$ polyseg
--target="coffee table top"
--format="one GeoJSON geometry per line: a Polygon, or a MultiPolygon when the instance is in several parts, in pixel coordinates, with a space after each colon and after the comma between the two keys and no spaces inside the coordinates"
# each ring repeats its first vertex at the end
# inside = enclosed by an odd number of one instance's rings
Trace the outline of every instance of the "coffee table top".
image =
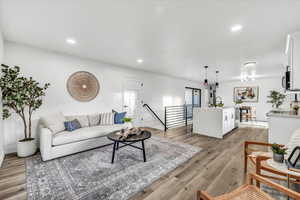
{"type": "Polygon", "coordinates": [[[136,142],[145,140],[150,138],[151,136],[151,132],[145,130],[139,135],[134,135],[124,140],[125,139],[121,139],[121,136],[116,133],[120,132],[121,131],[120,130],[112,132],[111,133],[107,135],[107,138],[113,141],[118,142],[136,142]]]}

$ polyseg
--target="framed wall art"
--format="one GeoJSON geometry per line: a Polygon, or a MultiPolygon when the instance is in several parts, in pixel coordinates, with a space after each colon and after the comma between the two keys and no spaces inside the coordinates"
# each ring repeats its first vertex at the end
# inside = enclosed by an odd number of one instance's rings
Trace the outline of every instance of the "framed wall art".
{"type": "Polygon", "coordinates": [[[259,87],[256,87],[251,86],[247,87],[235,87],[234,90],[234,102],[258,102],[259,94],[259,87]]]}

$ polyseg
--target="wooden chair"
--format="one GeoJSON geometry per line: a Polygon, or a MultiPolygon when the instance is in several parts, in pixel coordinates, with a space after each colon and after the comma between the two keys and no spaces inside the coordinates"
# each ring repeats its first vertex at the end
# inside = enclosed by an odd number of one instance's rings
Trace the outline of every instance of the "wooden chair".
{"type": "Polygon", "coordinates": [[[252,106],[251,107],[251,111],[250,109],[251,117],[251,121],[256,121],[256,107],[252,106]]]}
{"type": "MultiPolygon", "coordinates": [[[[269,143],[268,143],[252,141],[245,141],[244,146],[244,172],[246,175],[248,166],[248,160],[250,160],[252,164],[254,164],[255,168],[255,172],[256,174],[261,176],[267,178],[280,181],[284,181],[288,183],[300,184],[300,175],[298,176],[294,174],[290,174],[279,170],[274,168],[267,164],[266,160],[272,158],[272,152],[268,152],[258,151],[252,148],[253,145],[259,146],[270,147],[273,145],[269,143]],[[263,172],[267,172],[268,174],[263,173],[263,172]]],[[[279,145],[282,147],[285,145],[279,145]]],[[[257,186],[259,186],[259,183],[257,183],[257,186]]],[[[299,171],[293,170],[297,172],[299,171]]]]}
{"type": "MultiPolygon", "coordinates": [[[[251,141],[245,141],[244,146],[244,172],[247,173],[248,162],[248,158],[255,166],[257,164],[256,159],[259,157],[260,160],[263,160],[268,159],[272,157],[272,154],[269,152],[259,151],[254,149],[250,147],[250,145],[252,146],[256,145],[257,146],[271,147],[273,145],[268,143],[263,142],[251,141]]],[[[281,145],[279,146],[283,146],[285,145],[281,145]]]]}
{"type": "Polygon", "coordinates": [[[248,183],[231,192],[217,197],[213,197],[206,193],[207,192],[199,191],[197,193],[197,200],[274,200],[271,196],[264,192],[258,187],[254,185],[254,180],[259,183],[262,183],[287,195],[288,196],[295,199],[300,199],[300,193],[298,193],[282,186],[273,182],[272,182],[267,179],[255,174],[249,174],[248,177],[248,183]]]}
{"type": "Polygon", "coordinates": [[[240,108],[241,116],[241,120],[242,122],[244,118],[247,122],[248,121],[252,119],[251,107],[249,106],[241,106],[240,108]]]}

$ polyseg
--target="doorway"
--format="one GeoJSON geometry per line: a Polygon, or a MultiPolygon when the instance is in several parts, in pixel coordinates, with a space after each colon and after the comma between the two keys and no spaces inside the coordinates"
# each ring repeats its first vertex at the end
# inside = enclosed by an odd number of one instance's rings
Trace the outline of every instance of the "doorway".
{"type": "Polygon", "coordinates": [[[191,105],[193,107],[201,107],[201,89],[196,88],[186,87],[185,90],[185,104],[187,105],[191,105]]]}
{"type": "Polygon", "coordinates": [[[187,113],[187,117],[188,119],[192,119],[193,115],[193,108],[196,107],[201,107],[201,89],[196,88],[186,87],[185,90],[185,101],[187,113]]]}
{"type": "Polygon", "coordinates": [[[123,86],[123,111],[126,112],[126,116],[130,118],[132,118],[134,123],[139,123],[141,119],[141,115],[142,103],[143,103],[141,99],[141,90],[143,86],[143,85],[140,81],[134,80],[125,80],[123,86]]]}

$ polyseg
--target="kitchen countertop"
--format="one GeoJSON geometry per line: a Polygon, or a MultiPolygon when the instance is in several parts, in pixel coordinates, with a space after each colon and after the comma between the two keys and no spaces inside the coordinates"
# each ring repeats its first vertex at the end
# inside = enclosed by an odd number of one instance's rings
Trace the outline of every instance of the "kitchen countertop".
{"type": "Polygon", "coordinates": [[[269,117],[276,117],[291,118],[299,118],[300,120],[300,116],[298,112],[297,116],[293,111],[279,111],[277,112],[271,111],[267,113],[266,116],[269,117]]]}
{"type": "Polygon", "coordinates": [[[196,107],[193,109],[206,110],[218,110],[231,109],[235,107],[224,106],[226,107],[196,107]]]}

